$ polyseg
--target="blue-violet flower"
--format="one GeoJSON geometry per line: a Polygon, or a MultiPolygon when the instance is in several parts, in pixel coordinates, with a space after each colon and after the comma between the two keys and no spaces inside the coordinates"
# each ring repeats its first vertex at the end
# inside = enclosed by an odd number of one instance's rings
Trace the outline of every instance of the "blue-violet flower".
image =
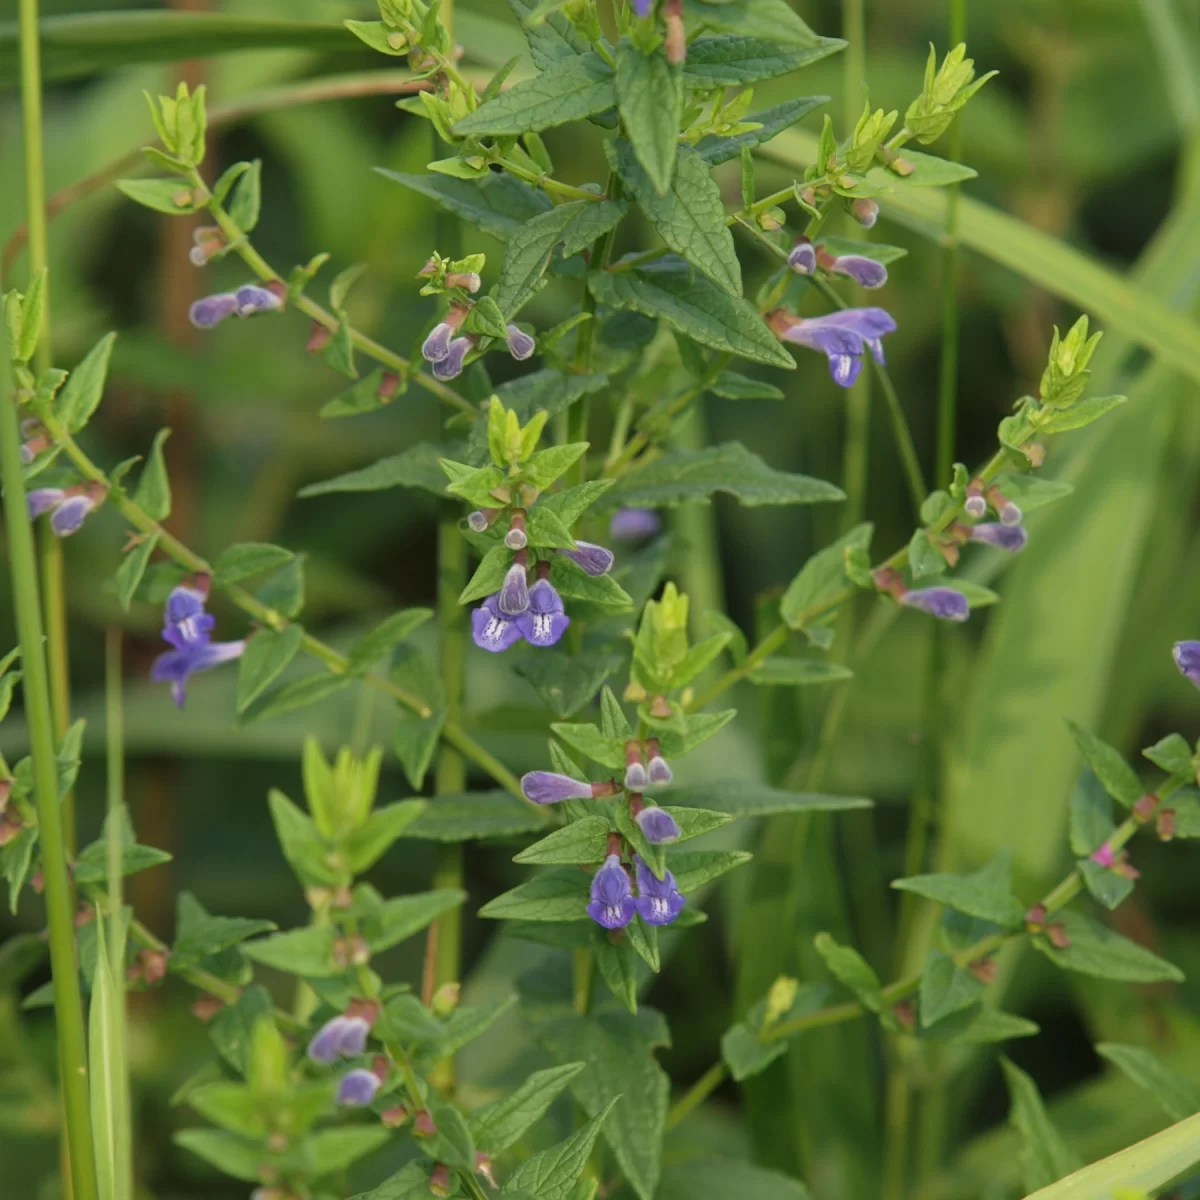
{"type": "Polygon", "coordinates": [[[634,856],[638,893],[636,908],[643,920],[652,925],[666,925],[673,922],[685,906],[685,898],[678,890],[674,876],[670,871],[666,871],[662,880],[658,880],[640,857],[634,856]]]}
{"type": "Polygon", "coordinates": [[[864,351],[868,349],[878,363],[884,364],[882,337],[896,329],[896,322],[884,309],[875,307],[842,310],[813,318],[799,318],[783,309],[777,309],[767,320],[780,339],[825,353],[828,360],[831,377],[842,387],[850,387],[861,373],[864,351]]]}
{"type": "Polygon", "coordinates": [[[506,327],[506,341],[510,355],[516,360],[521,361],[525,360],[532,356],[536,348],[536,341],[532,336],[522,330],[517,325],[509,323],[506,327]]]}
{"type": "Polygon", "coordinates": [[[559,549],[557,552],[569,558],[590,576],[600,576],[606,574],[613,564],[614,556],[610,550],[599,545],[583,541],[577,541],[574,549],[559,549]]]}
{"type": "Polygon", "coordinates": [[[186,681],[191,676],[241,656],[246,644],[244,640],[222,643],[210,642],[215,619],[204,611],[204,593],[182,585],[173,590],[167,599],[162,636],[173,648],[157,657],[152,664],[150,677],[154,682],[171,682],[174,702],[182,709],[186,699],[186,681]]]}
{"type": "Polygon", "coordinates": [[[495,653],[504,652],[522,639],[522,633],[515,619],[503,613],[499,606],[499,592],[486,599],[471,615],[474,642],[479,648],[495,653]]]}
{"type": "Polygon", "coordinates": [[[470,337],[456,337],[449,343],[445,356],[433,363],[432,375],[439,380],[447,381],[456,377],[462,372],[466,355],[474,347],[474,340],[470,337]]]}
{"type": "Polygon", "coordinates": [[[363,1017],[340,1015],[326,1022],[311,1040],[307,1048],[307,1056],[314,1062],[330,1064],[340,1057],[354,1057],[364,1052],[370,1026],[363,1017]]]}
{"type": "Polygon", "coordinates": [[[618,541],[636,541],[656,537],[662,528],[662,520],[657,510],[646,508],[623,508],[616,511],[610,520],[609,533],[610,537],[618,541]]]}
{"type": "Polygon", "coordinates": [[[1175,662],[1180,672],[1200,688],[1200,640],[1185,640],[1175,643],[1172,653],[1175,662]]]}
{"type": "Polygon", "coordinates": [[[500,611],[509,616],[517,616],[529,609],[530,595],[527,579],[527,571],[524,563],[514,563],[508,570],[501,588],[497,594],[500,611]]]}
{"type": "Polygon", "coordinates": [[[548,647],[557,643],[570,624],[570,618],[565,615],[562,599],[548,579],[538,579],[529,590],[527,610],[517,617],[517,623],[522,635],[528,643],[537,647],[548,647]]]}
{"type": "Polygon", "coordinates": [[[606,929],[621,929],[632,921],[636,910],[628,874],[622,866],[619,855],[609,854],[593,878],[587,912],[591,918],[606,929]]]}
{"type": "Polygon", "coordinates": [[[968,536],[970,540],[986,543],[1011,553],[1020,552],[1028,542],[1028,531],[1021,525],[1010,525],[1001,523],[985,523],[969,527],[968,536]]]}
{"type": "Polygon", "coordinates": [[[363,1068],[356,1068],[343,1076],[339,1082],[336,1097],[337,1104],[349,1107],[364,1107],[370,1104],[383,1083],[373,1071],[363,1068]]]}
{"type": "Polygon", "coordinates": [[[571,799],[590,799],[593,795],[593,788],[591,783],[553,772],[541,771],[532,771],[521,777],[522,793],[532,802],[538,804],[552,804],[571,799]]]}
{"type": "Polygon", "coordinates": [[[957,590],[947,587],[935,586],[907,591],[898,597],[900,603],[906,606],[918,609],[943,620],[962,622],[967,620],[969,615],[969,604],[965,595],[957,590]]]}
{"type": "Polygon", "coordinates": [[[646,806],[634,818],[648,841],[653,844],[662,844],[676,841],[682,836],[682,832],[674,817],[663,808],[655,806],[646,806]]]}

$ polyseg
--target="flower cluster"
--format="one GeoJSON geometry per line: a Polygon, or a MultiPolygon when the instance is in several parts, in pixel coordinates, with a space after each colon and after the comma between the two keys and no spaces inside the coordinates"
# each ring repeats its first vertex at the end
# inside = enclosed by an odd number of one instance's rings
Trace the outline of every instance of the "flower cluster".
{"type": "MultiPolygon", "coordinates": [[[[366,1051],[367,1038],[378,1015],[378,1005],[368,1001],[354,1001],[346,1012],[327,1021],[310,1040],[307,1050],[308,1058],[317,1064],[332,1065],[341,1059],[360,1058],[366,1051]]],[[[374,1059],[370,1067],[355,1066],[340,1077],[336,1097],[337,1104],[347,1107],[365,1107],[372,1102],[385,1081],[388,1071],[387,1059],[381,1056],[374,1059]]]]}
{"type": "Polygon", "coordinates": [[[162,637],[173,648],[157,656],[151,667],[151,680],[158,682],[170,682],[175,703],[182,708],[186,699],[186,682],[190,676],[240,657],[247,645],[244,640],[223,643],[210,641],[216,618],[204,610],[210,582],[207,576],[197,576],[190,585],[184,584],[173,589],[166,602],[162,637]]]}
{"type": "Polygon", "coordinates": [[[628,871],[618,853],[610,853],[593,878],[587,910],[589,916],[606,930],[617,930],[625,927],[639,914],[647,924],[659,926],[671,924],[685,907],[685,898],[678,890],[674,876],[669,870],[664,871],[662,880],[657,878],[639,855],[633,855],[637,892],[634,896],[628,871]]]}
{"type": "Polygon", "coordinates": [[[257,313],[281,310],[283,306],[283,289],[247,283],[233,292],[212,294],[194,302],[189,309],[189,321],[198,328],[211,328],[233,315],[244,318],[257,313]]]}
{"type": "Polygon", "coordinates": [[[28,511],[31,521],[49,512],[52,532],[61,539],[78,531],[86,518],[104,499],[105,491],[103,485],[87,484],[62,489],[56,488],[43,488],[31,490],[26,496],[28,511]]]}

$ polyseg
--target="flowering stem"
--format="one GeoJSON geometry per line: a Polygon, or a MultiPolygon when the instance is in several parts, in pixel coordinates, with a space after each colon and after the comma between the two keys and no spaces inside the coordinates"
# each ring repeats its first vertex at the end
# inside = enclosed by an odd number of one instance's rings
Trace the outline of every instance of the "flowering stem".
{"type": "Polygon", "coordinates": [[[607,199],[607,195],[558,181],[546,174],[533,171],[498,154],[494,154],[489,161],[519,178],[551,194],[571,200],[582,200],[597,202],[607,199]]]}
{"type": "MultiPolygon", "coordinates": [[[[352,327],[349,337],[353,345],[374,360],[396,372],[403,379],[410,379],[444,402],[476,418],[480,415],[479,409],[442,382],[421,371],[412,371],[408,360],[352,327]]],[[[264,282],[285,282],[280,275],[251,244],[246,234],[238,227],[215,199],[210,198],[207,204],[209,212],[231,247],[251,270],[264,282]]],[[[297,309],[330,331],[336,331],[339,326],[339,318],[306,296],[302,294],[292,302],[297,309]]],[[[188,176],[193,189],[206,191],[205,182],[194,168],[188,176]]]]}
{"type": "MultiPolygon", "coordinates": [[[[25,506],[18,421],[13,399],[7,339],[0,338],[0,476],[3,486],[10,569],[17,628],[22,657],[23,682],[43,866],[63,1104],[75,1200],[97,1200],[97,1186],[91,1128],[82,1003],[78,985],[72,892],[67,871],[62,816],[59,804],[56,753],[31,524],[25,506]]],[[[37,18],[22,5],[22,23],[37,18]]]]}

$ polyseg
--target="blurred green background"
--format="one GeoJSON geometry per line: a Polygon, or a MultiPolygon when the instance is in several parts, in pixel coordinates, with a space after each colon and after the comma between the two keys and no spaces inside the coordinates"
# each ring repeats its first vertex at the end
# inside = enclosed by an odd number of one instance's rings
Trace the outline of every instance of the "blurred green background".
{"type": "MultiPolygon", "coordinates": [[[[1171,642],[1200,634],[1196,488],[1200,459],[1200,397],[1195,386],[1111,337],[1098,364],[1102,392],[1129,391],[1131,404],[1051,454],[1046,473],[1075,483],[1074,497],[1030,518],[1031,545],[1015,566],[976,556],[976,568],[997,575],[1004,602],[945,639],[940,740],[931,745],[924,716],[932,624],[912,614],[895,621],[859,661],[824,789],[874,797],[875,813],[819,820],[780,869],[799,897],[797,927],[781,929],[751,896],[752,872],[732,877],[709,902],[710,923],[680,940],[648,999],[668,1014],[674,1042],[661,1059],[683,1087],[715,1060],[720,1033],[781,970],[817,975],[807,945],[825,927],[859,946],[886,979],[901,969],[889,931],[913,796],[935,797],[935,862],[971,869],[1001,847],[1013,847],[1022,894],[1032,897],[1062,874],[1066,803],[1080,764],[1062,719],[1078,719],[1132,754],[1167,732],[1200,733],[1200,696],[1170,665],[1171,642]]],[[[434,602],[434,501],[410,490],[296,500],[298,488],[440,435],[436,402],[417,388],[369,417],[321,423],[316,411],[343,383],[303,349],[307,331],[300,318],[234,322],[199,336],[184,317],[191,299],[244,281],[233,261],[199,271],[187,261],[191,219],[158,217],[106,186],[74,202],[50,225],[54,359],[69,366],[107,329],[120,331],[106,401],[87,436],[93,457],[108,465],[145,450],[158,427],[171,426],[172,531],[209,558],[232,541],[274,541],[309,555],[307,625],[338,644],[394,607],[434,602]]],[[[967,110],[964,159],[980,173],[965,192],[1066,241],[1190,311],[1200,282],[1200,212],[1194,153],[1200,129],[1200,3],[1190,0],[971,1],[969,47],[979,69],[1001,71],[967,110]]],[[[90,719],[79,796],[85,836],[103,811],[102,632],[112,622],[127,629],[129,795],[140,840],[171,850],[176,860],[132,881],[137,914],[161,936],[172,933],[174,894],[190,889],[212,910],[297,923],[307,910],[275,842],[264,798],[270,785],[299,798],[298,748],[306,732],[327,744],[390,740],[393,714],[354,690],[293,717],[232,729],[233,672],[198,679],[182,714],[144,676],[158,643],[159,611],[143,604],[125,617],[107,588],[125,531],[105,510],[67,545],[75,713],[90,719]]],[[[413,277],[437,244],[432,208],[370,169],[420,170],[430,157],[429,127],[377,96],[293,107],[214,128],[208,170],[260,156],[265,206],[255,243],[277,265],[331,252],[331,271],[370,264],[350,303],[354,324],[408,354],[433,313],[413,277]]],[[[1129,987],[1064,976],[1030,954],[1003,964],[1007,1008],[1037,1020],[1043,1033],[1008,1049],[1038,1081],[1073,1146],[1091,1160],[1167,1123],[1131,1085],[1108,1074],[1091,1045],[1106,1039],[1149,1044],[1200,1076],[1199,985],[1129,987]]],[[[879,1049],[862,1023],[808,1035],[748,1090],[726,1087],[668,1141],[674,1157],[698,1145],[741,1151],[804,1177],[821,1198],[868,1196],[881,1151],[879,1049]]],[[[996,423],[1040,375],[1052,327],[1078,314],[1016,273],[967,252],[960,276],[959,458],[972,464],[992,448],[996,423]]],[[[768,595],[837,531],[835,511],[740,507],[719,500],[709,522],[695,509],[672,517],[670,571],[704,609],[720,605],[752,635],[768,595]]],[[[901,1061],[916,1087],[927,1196],[1015,1195],[1014,1143],[994,1053],[901,1061]]],[[[134,999],[132,1046],[139,1127],[139,1179],[160,1200],[245,1195],[170,1145],[171,1131],[197,1122],[165,1101],[210,1052],[181,983],[134,999]]],[[[817,355],[803,355],[794,374],[772,373],[784,401],[707,401],[683,436],[742,441],[775,467],[840,480],[846,400],[817,355]]],[[[125,157],[153,135],[141,92],[171,89],[179,64],[132,67],[50,83],[45,107],[51,194],[125,157]]],[[[0,1192],[13,1198],[57,1195],[49,1010],[19,1013],[12,991],[0,994],[0,1192]]],[[[941,331],[939,250],[885,215],[872,236],[909,248],[879,299],[900,322],[887,347],[894,378],[930,473],[941,331]]],[[[801,777],[829,696],[744,691],[737,724],[684,765],[684,778],[801,777]]],[[[1200,977],[1200,849],[1146,843],[1134,848],[1143,883],[1114,921],[1200,977]]],[[[919,88],[928,42],[946,46],[943,0],[873,0],[867,6],[867,76],[872,102],[902,109],[919,88]]],[[[475,732],[516,769],[544,765],[545,712],[511,664],[471,652],[467,696],[475,732]]],[[[345,53],[248,52],[182,67],[218,107],[273,85],[386,65],[347,37],[345,53]]],[[[879,398],[872,419],[867,510],[881,551],[906,541],[914,521],[879,398]]],[[[544,951],[503,939],[468,915],[469,993],[495,996],[544,951]]],[[[465,1055],[464,1082],[478,1093],[514,1077],[532,1052],[515,1017],[465,1055]]],[[[0,92],[0,238],[22,224],[20,111],[15,90],[0,92]]],[[[563,180],[599,178],[601,131],[585,124],[545,135],[563,180]]],[[[469,912],[521,876],[508,845],[468,847],[469,912]]],[[[227,0],[227,12],[329,20],[370,16],[369,6],[330,0],[227,0]]],[[[372,874],[386,893],[429,886],[426,845],[401,841],[372,874]]],[[[757,89],[756,108],[802,93],[844,93],[840,58],[757,89]]],[[[486,17],[518,34],[502,0],[462,0],[459,37],[509,56],[486,17]]],[[[530,306],[528,318],[545,328],[575,302],[575,284],[556,280],[530,306]]],[[[799,2],[799,12],[821,34],[840,33],[839,5],[799,2]]],[[[38,905],[27,900],[16,918],[0,915],[0,936],[41,927],[38,905]]],[[[244,619],[217,600],[218,637],[242,636],[244,619]]],[[[396,977],[414,977],[418,948],[393,953],[396,977]]],[[[746,247],[750,291],[771,265],[746,247]]],[[[381,798],[409,792],[392,760],[381,798]]],[[[466,246],[500,258],[500,245],[467,230],[466,246]]],[[[789,174],[764,164],[759,189],[786,185],[789,174]]],[[[23,732],[10,718],[0,748],[19,753],[23,732]]],[[[7,579],[0,591],[0,631],[13,629],[7,579]]],[[[46,16],[103,7],[46,0],[46,16]]],[[[9,286],[25,279],[21,255],[6,263],[9,286]]],[[[516,367],[492,356],[495,383],[516,367]]]]}

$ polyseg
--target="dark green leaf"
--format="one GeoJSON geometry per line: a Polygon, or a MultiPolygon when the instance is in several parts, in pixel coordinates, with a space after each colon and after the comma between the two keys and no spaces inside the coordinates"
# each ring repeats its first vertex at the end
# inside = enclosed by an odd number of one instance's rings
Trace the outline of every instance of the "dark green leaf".
{"type": "Polygon", "coordinates": [[[629,611],[634,607],[632,599],[611,574],[596,576],[589,575],[569,559],[562,556],[554,556],[549,577],[550,581],[564,599],[583,600],[613,612],[629,611]]]}
{"type": "Polygon", "coordinates": [[[550,728],[552,732],[568,746],[592,761],[613,771],[623,771],[625,766],[625,755],[624,740],[620,738],[605,737],[595,724],[553,723],[550,728]]]}
{"type": "Polygon", "coordinates": [[[749,852],[731,850],[691,851],[673,853],[668,856],[667,865],[675,876],[678,890],[685,895],[692,893],[729,871],[746,863],[753,857],[749,852]]]}
{"type": "Polygon", "coordinates": [[[239,725],[243,726],[282,715],[322,701],[349,686],[352,681],[349,676],[327,672],[309,675],[263,693],[239,717],[239,725]]]}
{"type": "Polygon", "coordinates": [[[804,47],[828,47],[823,53],[831,53],[842,49],[845,43],[838,39],[821,38],[797,15],[787,0],[736,0],[720,4],[706,3],[702,1],[688,5],[691,14],[713,30],[752,37],[779,40],[804,47]]]}
{"type": "Polygon", "coordinates": [[[295,555],[272,575],[268,579],[257,592],[257,600],[284,617],[292,619],[303,609],[305,591],[304,554],[295,555]]]}
{"type": "Polygon", "coordinates": [[[853,672],[842,664],[816,659],[776,656],[763,661],[747,676],[753,684],[779,686],[804,686],[842,681],[853,677],[853,672]]]}
{"type": "Polygon", "coordinates": [[[927,1027],[942,1019],[975,1003],[984,990],[984,984],[968,968],[958,966],[950,956],[935,949],[927,956],[921,977],[920,994],[920,1018],[922,1026],[927,1027]]]}
{"type": "MultiPolygon", "coordinates": [[[[701,36],[690,43],[684,68],[686,86],[703,90],[721,87],[741,87],[754,82],[787,74],[839,50],[845,44],[836,39],[817,39],[817,44],[808,46],[779,41],[776,37],[734,36],[717,37],[701,36]]],[[[805,100],[812,106],[823,101],[805,100]]],[[[747,120],[758,120],[757,115],[747,120]]]]}
{"type": "Polygon", "coordinates": [[[1110,910],[1116,909],[1134,890],[1134,881],[1115,870],[1104,866],[1087,858],[1077,860],[1076,867],[1090,894],[1100,903],[1110,910]]]}
{"type": "Polygon", "coordinates": [[[1182,1121],[1200,1111],[1200,1085],[1172,1068],[1147,1049],[1113,1043],[1098,1043],[1095,1048],[1098,1053],[1114,1064],[1136,1084],[1152,1093],[1173,1121],[1182,1121]]]}
{"type": "Polygon", "coordinates": [[[535,10],[542,7],[537,0],[508,0],[509,5],[521,26],[529,46],[532,59],[539,68],[544,69],[562,59],[587,53],[591,47],[588,42],[564,12],[553,10],[539,14],[544,18],[537,25],[531,25],[528,19],[535,10]]]}
{"type": "MultiPolygon", "coordinates": [[[[75,881],[80,884],[100,884],[106,881],[108,873],[108,846],[103,840],[92,843],[80,852],[74,871],[75,881]]],[[[134,844],[121,847],[121,860],[122,874],[128,876],[170,861],[173,856],[165,851],[146,845],[134,844]]]]}
{"type": "Polygon", "coordinates": [[[679,146],[674,173],[661,187],[635,158],[632,146],[619,137],[605,144],[610,163],[623,179],[646,216],[669,247],[731,295],[739,298],[742,293],[741,270],[719,189],[711,177],[709,165],[689,146],[679,146]]]}
{"type": "Polygon", "coordinates": [[[446,842],[454,842],[507,837],[544,830],[552,824],[553,818],[548,812],[538,809],[503,791],[497,791],[441,796],[432,800],[425,811],[405,830],[404,837],[446,842]]]}
{"type": "Polygon", "coordinates": [[[709,390],[725,399],[735,400],[754,399],[782,399],[785,395],[780,389],[763,381],[751,378],[730,370],[722,371],[709,390]]]}
{"type": "Polygon", "coordinates": [[[496,919],[535,921],[588,921],[586,907],[589,897],[590,881],[587,875],[574,868],[555,868],[536,875],[528,881],[492,900],[478,912],[481,917],[496,919]]]}
{"type": "Polygon", "coordinates": [[[686,785],[658,795],[660,802],[671,805],[682,805],[727,813],[734,817],[758,817],[820,811],[834,812],[870,808],[873,802],[867,798],[837,796],[818,793],[793,792],[742,780],[694,785],[686,785]]]}
{"type": "Polygon", "coordinates": [[[1035,1036],[1040,1028],[1033,1022],[1017,1016],[996,1010],[974,1006],[970,1008],[960,1010],[929,1027],[921,1030],[920,1036],[928,1039],[949,1041],[967,1045],[981,1045],[992,1044],[1014,1038],[1035,1036]]]}
{"type": "Polygon", "coordinates": [[[470,1115],[469,1123],[477,1148],[486,1153],[495,1155],[510,1147],[543,1116],[553,1102],[567,1086],[584,1068],[584,1063],[578,1062],[536,1072],[510,1094],[476,1110],[470,1115]]]}
{"type": "Polygon", "coordinates": [[[557,830],[528,847],[514,857],[514,861],[527,864],[560,865],[599,863],[605,858],[607,841],[610,825],[608,820],[601,816],[588,816],[557,830]]]}
{"type": "Polygon", "coordinates": [[[1053,946],[1044,935],[1034,935],[1033,946],[1060,967],[1087,975],[1114,981],[1147,983],[1168,980],[1177,982],[1185,978],[1179,968],[1136,943],[1118,934],[1104,925],[1080,914],[1068,911],[1057,915],[1055,919],[1061,921],[1070,944],[1064,949],[1053,946]]]}
{"type": "Polygon", "coordinates": [[[1022,923],[1025,909],[1012,893],[1012,874],[1011,853],[1006,850],[999,853],[978,872],[968,875],[934,874],[917,876],[893,881],[892,887],[911,892],[969,915],[1005,927],[1014,927],[1022,923]]]}
{"type": "Polygon", "coordinates": [[[267,570],[276,568],[292,559],[292,552],[282,547],[265,543],[241,543],[230,545],[219,554],[214,565],[214,582],[218,587],[237,582],[267,570]]]}
{"type": "Polygon", "coordinates": [[[380,368],[361,378],[349,388],[340,393],[322,405],[318,414],[321,419],[332,419],[374,411],[390,403],[392,398],[380,395],[385,372],[380,368]]]}
{"type": "Polygon", "coordinates": [[[1100,783],[1111,796],[1128,809],[1145,793],[1137,776],[1119,752],[1097,737],[1073,722],[1068,720],[1068,725],[1077,744],[1100,783]]]}
{"type": "Polygon", "coordinates": [[[1012,1102],[1009,1119],[1022,1137],[1021,1172],[1024,1189],[1028,1193],[1049,1185],[1078,1169],[1083,1164],[1066,1144],[1050,1120],[1033,1078],[1002,1057],[1001,1061],[1012,1102]]]}
{"type": "Polygon", "coordinates": [[[597,300],[611,308],[634,310],[646,316],[664,319],[675,329],[703,345],[773,366],[792,370],[796,363],[775,337],[750,303],[731,295],[693,271],[687,263],[671,255],[635,270],[618,272],[591,272],[588,283],[597,300]]]}
{"type": "Polygon", "coordinates": [[[103,394],[112,349],[116,334],[111,332],[100,339],[96,344],[71,372],[56,401],[56,412],[70,433],[76,433],[84,427],[99,404],[103,394]]]}
{"type": "Polygon", "coordinates": [[[177,970],[196,965],[201,960],[220,953],[259,933],[273,932],[276,928],[273,922],[248,918],[210,915],[189,892],[183,892],[178,897],[177,908],[176,936],[172,947],[171,968],[177,970]]]}
{"type": "Polygon", "coordinates": [[[428,197],[444,209],[486,232],[503,240],[519,232],[529,220],[553,207],[550,199],[543,193],[506,174],[492,173],[476,181],[468,181],[437,174],[413,175],[376,168],[380,174],[428,197]]]}
{"type": "Polygon", "coordinates": [[[196,1129],[180,1131],[173,1136],[176,1143],[219,1169],[223,1173],[248,1182],[259,1182],[259,1166],[263,1158],[263,1147],[261,1139],[251,1139],[226,1131],[196,1129]]]}
{"type": "Polygon", "coordinates": [[[769,1200],[812,1200],[811,1194],[802,1183],[781,1173],[744,1161],[718,1157],[703,1157],[664,1167],[655,1200],[769,1200]]]}
{"type": "Polygon", "coordinates": [[[513,670],[528,681],[555,716],[562,718],[570,717],[594,698],[606,680],[621,667],[623,660],[620,655],[584,654],[580,655],[532,655],[515,663],[513,670]]]}
{"type": "Polygon", "coordinates": [[[743,148],[753,149],[770,141],[778,134],[794,124],[816,108],[828,102],[829,97],[815,96],[795,98],[748,116],[745,120],[760,127],[732,136],[706,135],[695,144],[696,152],[708,163],[715,166],[740,156],[743,148]]]}
{"type": "Polygon", "coordinates": [[[734,1080],[740,1082],[758,1075],[777,1059],[787,1053],[788,1043],[783,1038],[764,1042],[759,1040],[752,1029],[745,1023],[739,1022],[726,1031],[721,1040],[721,1050],[722,1058],[734,1080]]]}
{"type": "Polygon", "coordinates": [[[163,452],[164,443],[170,435],[170,429],[163,429],[156,435],[132,498],[134,502],[156,521],[164,520],[171,512],[171,492],[163,452]]]}
{"type": "Polygon", "coordinates": [[[355,492],[384,490],[396,487],[418,487],[444,498],[446,491],[446,477],[438,463],[453,447],[427,443],[422,443],[401,453],[381,459],[369,466],[307,486],[297,494],[302,498],[337,492],[355,492]]]}
{"type": "Polygon", "coordinates": [[[597,1137],[614,1106],[618,1104],[620,1097],[613,1097],[589,1122],[569,1138],[519,1164],[506,1181],[502,1194],[508,1195],[525,1192],[542,1200],[571,1200],[575,1185],[587,1164],[597,1137]]]}
{"type": "Polygon", "coordinates": [[[350,1126],[342,1128],[318,1130],[307,1135],[305,1142],[307,1157],[313,1177],[320,1177],[342,1171],[360,1158],[377,1149],[395,1136],[389,1129],[381,1127],[350,1126]]]}
{"type": "Polygon", "coordinates": [[[151,534],[143,537],[132,550],[127,553],[117,570],[115,578],[118,601],[124,611],[128,611],[133,598],[145,572],[149,559],[157,544],[160,534],[157,530],[151,534]]]}
{"type": "Polygon", "coordinates": [[[434,616],[432,610],[427,608],[413,608],[399,611],[388,617],[373,630],[354,644],[348,655],[349,660],[348,669],[351,673],[362,673],[434,616]]]}
{"type": "Polygon", "coordinates": [[[647,54],[624,39],[616,48],[616,88],[618,108],[627,134],[632,144],[630,160],[636,157],[648,186],[639,189],[647,195],[665,195],[671,184],[675,168],[684,96],[683,76],[680,67],[669,63],[661,49],[647,54]]]}
{"type": "Polygon", "coordinates": [[[638,1008],[637,997],[639,956],[624,933],[615,939],[597,925],[592,928],[592,951],[601,977],[613,995],[629,1012],[636,1013],[638,1008]]]}
{"type": "Polygon", "coordinates": [[[598,54],[588,53],[553,63],[535,78],[521,81],[455,124],[454,132],[461,136],[489,136],[518,135],[528,131],[537,132],[596,114],[612,107],[616,100],[613,72],[598,54]]]}
{"type": "Polygon", "coordinates": [[[273,1003],[270,994],[262,986],[253,986],[244,990],[234,1004],[225,1006],[214,1018],[209,1028],[211,1039],[222,1057],[242,1075],[246,1073],[248,1055],[254,1028],[263,1018],[270,1018],[273,1011],[273,1003]]]}
{"type": "Polygon", "coordinates": [[[262,629],[249,638],[239,664],[236,703],[236,710],[241,714],[284,671],[298,652],[303,638],[303,630],[297,625],[291,624],[280,630],[262,629]]]}
{"type": "Polygon", "coordinates": [[[874,527],[869,522],[857,526],[837,541],[809,558],[787,589],[780,603],[780,616],[792,629],[803,629],[809,618],[808,614],[828,606],[852,584],[847,569],[847,554],[864,553],[869,549],[874,527]]]}
{"type": "Polygon", "coordinates": [[[308,927],[271,935],[263,939],[243,943],[242,950],[255,961],[289,974],[319,978],[337,975],[343,969],[332,962],[332,952],[335,933],[332,927],[308,927]]]}
{"type": "Polygon", "coordinates": [[[351,327],[343,315],[330,339],[321,353],[325,362],[334,370],[350,379],[358,379],[358,371],[354,358],[354,351],[351,327]]]}

